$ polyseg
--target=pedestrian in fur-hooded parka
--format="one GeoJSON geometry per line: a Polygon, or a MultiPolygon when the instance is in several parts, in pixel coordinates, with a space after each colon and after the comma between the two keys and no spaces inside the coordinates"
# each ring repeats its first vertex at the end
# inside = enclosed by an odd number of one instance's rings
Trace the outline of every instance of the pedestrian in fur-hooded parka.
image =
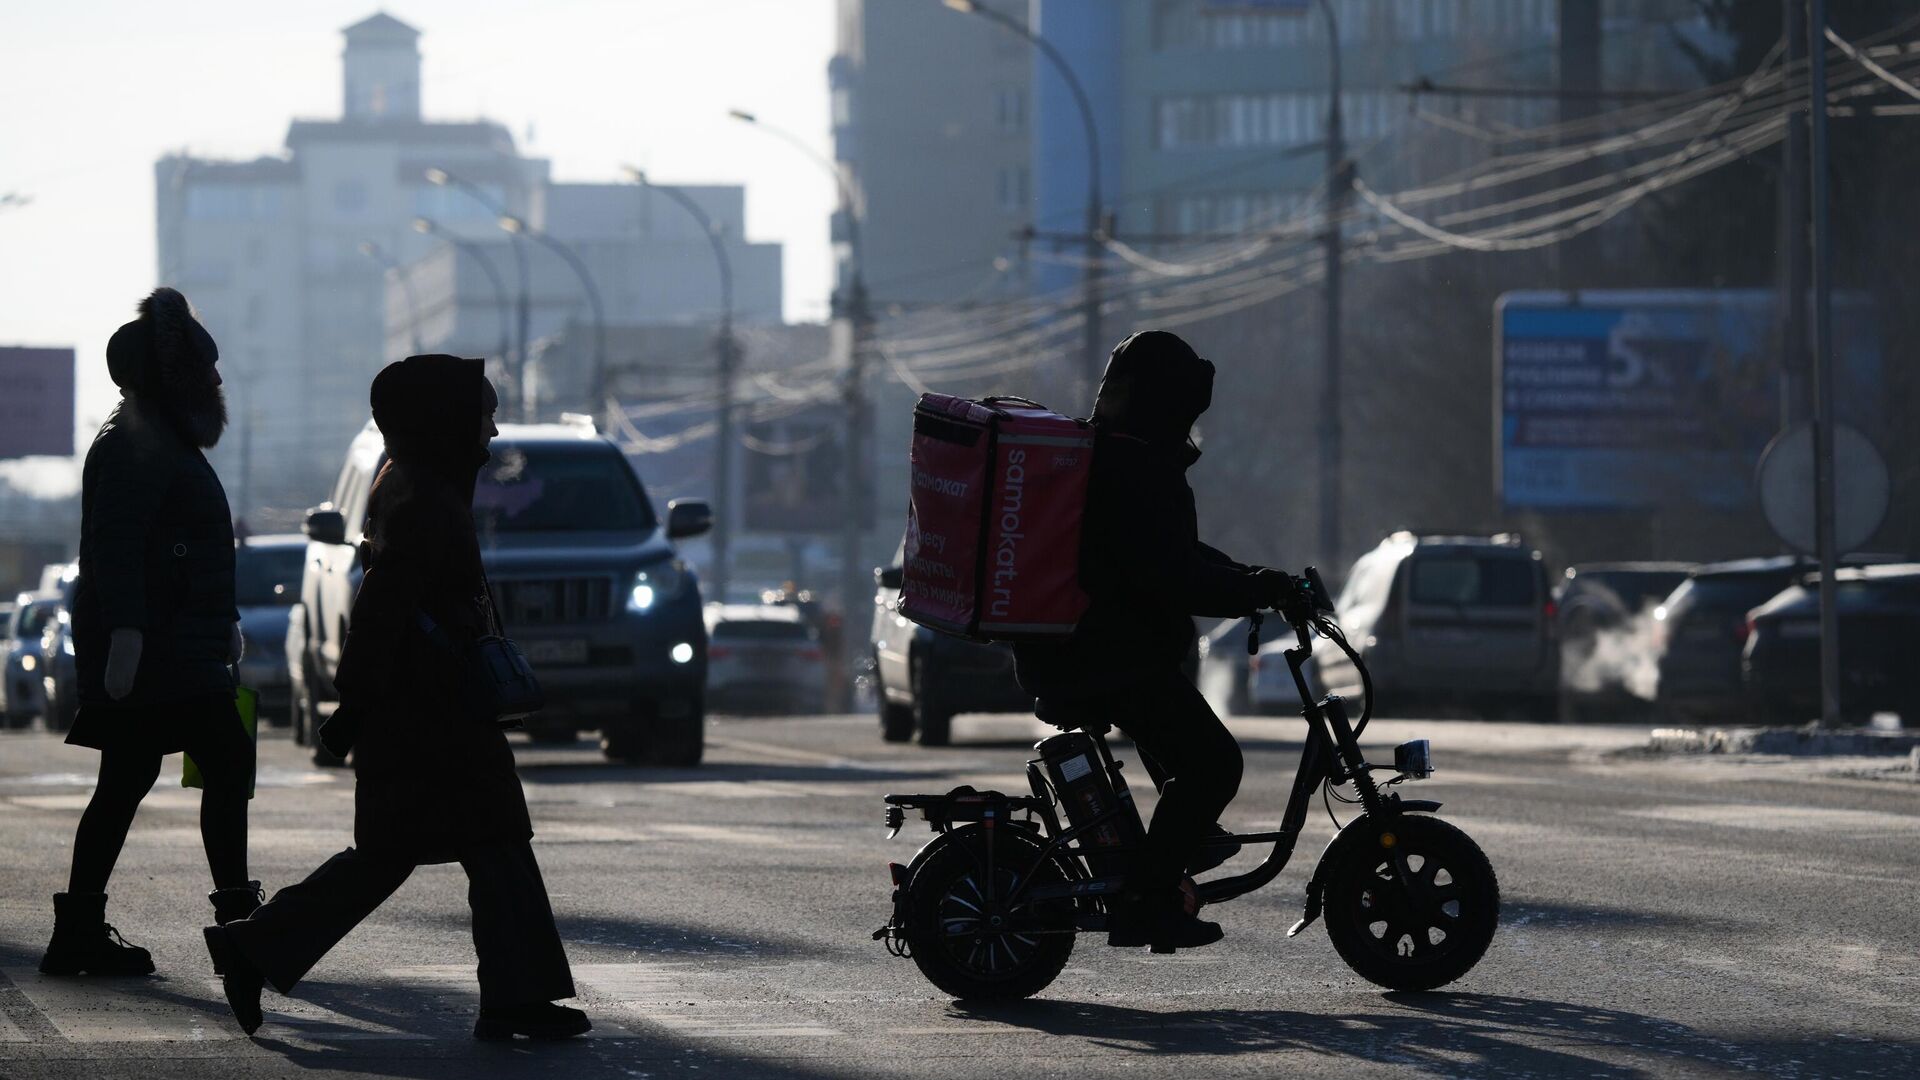
{"type": "MultiPolygon", "coordinates": [[[[73,625],[81,706],[135,708],[233,692],[228,666],[235,658],[234,533],[223,486],[201,451],[217,443],[226,421],[215,343],[178,290],[161,287],[140,302],[136,319],[120,327],[107,344],[108,368],[123,397],[91,443],[83,468],[82,531],[73,625]],[[132,693],[115,701],[105,692],[104,677],[112,631],[140,630],[142,646],[132,693]]],[[[115,736],[83,722],[69,740],[96,747],[115,736]]]]}

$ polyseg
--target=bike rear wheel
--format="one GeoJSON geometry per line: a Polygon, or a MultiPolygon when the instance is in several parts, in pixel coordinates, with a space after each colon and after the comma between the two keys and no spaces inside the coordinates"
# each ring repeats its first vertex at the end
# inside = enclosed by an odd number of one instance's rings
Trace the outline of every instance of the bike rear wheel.
{"type": "Polygon", "coordinates": [[[1399,818],[1378,832],[1363,836],[1340,855],[1325,885],[1325,920],[1332,943],[1344,961],[1358,974],[1376,984],[1394,990],[1431,990],[1460,978],[1482,958],[1497,928],[1499,905],[1498,879],[1483,852],[1464,832],[1437,818],[1416,815],[1399,818]],[[1404,859],[1406,874],[1403,880],[1396,859],[1404,859]]]}
{"type": "Polygon", "coordinates": [[[995,838],[995,865],[991,883],[985,873],[985,832],[977,825],[949,834],[944,843],[921,863],[908,884],[911,909],[909,935],[914,963],[935,986],[961,1000],[1014,999],[1029,997],[1050,984],[1064,967],[1074,946],[1072,901],[1054,900],[1035,903],[1022,898],[1009,907],[1004,901],[1031,876],[1034,884],[1059,884],[1068,880],[1065,871],[1051,859],[1039,861],[1040,845],[1020,830],[1000,827],[995,838]]]}

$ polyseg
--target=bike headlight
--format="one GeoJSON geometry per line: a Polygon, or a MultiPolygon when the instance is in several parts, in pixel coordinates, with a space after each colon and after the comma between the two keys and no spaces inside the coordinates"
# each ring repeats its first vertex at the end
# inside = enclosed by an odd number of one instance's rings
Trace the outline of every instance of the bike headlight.
{"type": "Polygon", "coordinates": [[[68,655],[74,655],[75,652],[73,639],[71,635],[63,635],[61,642],[62,651],[68,655]]]}
{"type": "Polygon", "coordinates": [[[23,671],[30,673],[36,669],[37,659],[34,655],[29,654],[21,656],[21,667],[23,671]]]}
{"type": "Polygon", "coordinates": [[[686,576],[684,566],[679,560],[670,560],[645,567],[636,573],[628,598],[628,611],[644,613],[676,596],[684,584],[686,576]]]}

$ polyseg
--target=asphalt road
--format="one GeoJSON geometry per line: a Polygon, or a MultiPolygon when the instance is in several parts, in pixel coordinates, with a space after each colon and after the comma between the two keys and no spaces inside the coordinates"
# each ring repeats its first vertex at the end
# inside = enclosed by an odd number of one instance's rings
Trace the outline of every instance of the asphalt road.
{"type": "MultiPolygon", "coordinates": [[[[592,746],[519,749],[542,861],[594,1035],[569,1044],[478,1045],[467,1036],[477,1001],[463,879],[457,867],[426,868],[315,970],[293,999],[267,994],[268,1025],[249,1043],[227,1017],[198,938],[209,886],[195,828],[196,799],[170,766],[137,823],[111,890],[110,920],[154,952],[161,974],[138,980],[46,979],[34,971],[96,756],[34,733],[0,739],[0,1077],[259,1077],[268,1076],[885,1077],[1332,1076],[1920,1076],[1920,784],[1830,777],[1793,763],[1610,757],[1644,730],[1440,722],[1378,722],[1366,741],[1384,746],[1419,733],[1433,739],[1439,774],[1418,788],[1485,847],[1503,882],[1502,928],[1483,963],[1444,993],[1385,995],[1347,971],[1318,927],[1289,941],[1307,873],[1333,827],[1318,809],[1293,866],[1269,889],[1212,910],[1230,936],[1212,948],[1156,958],[1083,937],[1065,974],[1037,1000],[985,1009],[952,1003],[868,937],[887,916],[886,861],[906,861],[925,832],[884,839],[880,794],[970,783],[1019,790],[1031,719],[963,718],[951,749],[883,745],[868,717],[715,720],[705,768],[679,771],[608,766],[592,746]]],[[[351,777],[306,766],[299,748],[269,734],[253,818],[254,871],[273,888],[294,880],[349,841],[351,777]]],[[[1239,721],[1250,772],[1230,825],[1274,825],[1297,747],[1298,720],[1239,721]]]]}

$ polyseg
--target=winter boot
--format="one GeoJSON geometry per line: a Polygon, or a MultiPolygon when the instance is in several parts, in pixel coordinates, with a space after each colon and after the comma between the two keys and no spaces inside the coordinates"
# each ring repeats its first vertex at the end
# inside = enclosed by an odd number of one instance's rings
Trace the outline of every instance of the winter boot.
{"type": "Polygon", "coordinates": [[[1181,948],[1195,948],[1216,943],[1225,936],[1219,924],[1200,919],[1184,910],[1177,892],[1149,894],[1124,893],[1113,900],[1109,920],[1109,945],[1119,947],[1149,946],[1154,953],[1172,953],[1181,948]]]}
{"type": "MultiPolygon", "coordinates": [[[[248,918],[264,901],[264,894],[259,881],[250,881],[243,887],[218,889],[208,895],[214,908],[216,925],[223,926],[231,922],[248,918]]],[[[224,974],[216,957],[214,969],[216,975],[224,974]]]]}
{"type": "Polygon", "coordinates": [[[49,975],[149,975],[155,970],[149,951],[130,944],[103,918],[107,897],[104,893],[79,894],[55,893],[55,929],[39,967],[41,973],[49,975]]]}
{"type": "Polygon", "coordinates": [[[518,1035],[537,1040],[559,1040],[584,1034],[592,1028],[584,1011],[547,1002],[539,1003],[506,1007],[482,1007],[473,1032],[475,1039],[486,1041],[507,1041],[518,1035]]]}
{"type": "Polygon", "coordinates": [[[203,928],[203,935],[216,969],[222,973],[223,992],[232,1012],[245,1034],[250,1036],[264,1023],[260,1002],[265,977],[236,945],[223,926],[217,925],[203,928]]]}

